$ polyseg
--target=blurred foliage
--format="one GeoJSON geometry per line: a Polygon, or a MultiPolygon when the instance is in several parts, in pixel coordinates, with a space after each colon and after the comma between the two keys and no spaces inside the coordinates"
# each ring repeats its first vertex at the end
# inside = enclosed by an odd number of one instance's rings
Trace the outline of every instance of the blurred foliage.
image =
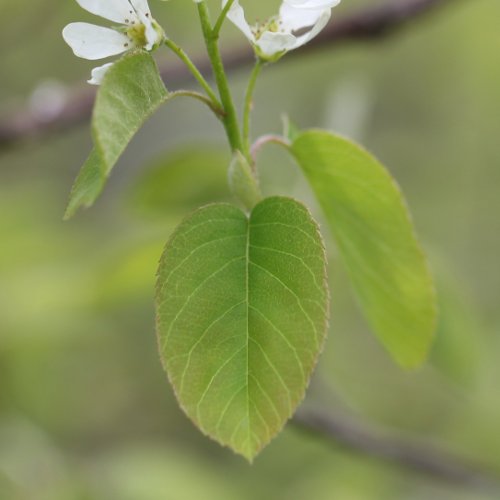
{"type": "Polygon", "coordinates": [[[178,214],[182,217],[193,207],[199,207],[216,201],[230,201],[228,189],[226,185],[227,173],[227,167],[230,161],[230,153],[222,147],[215,147],[208,144],[194,144],[169,153],[155,160],[141,176],[137,178],[134,185],[130,191],[130,202],[132,207],[144,216],[148,216],[161,218],[168,214],[178,214]],[[175,185],[175,190],[169,187],[175,185]]]}
{"type": "MultiPolygon", "coordinates": [[[[203,171],[204,143],[217,151],[224,143],[223,132],[206,111],[194,102],[170,102],[134,139],[97,205],[67,224],[61,221],[71,182],[91,147],[86,127],[0,154],[0,498],[8,500],[208,499],[365,500],[417,499],[450,500],[496,498],[427,479],[330,446],[289,428],[250,466],[200,435],[178,409],[159,362],[154,331],[153,290],[155,269],[164,242],[179,219],[200,204],[228,198],[224,170],[228,158],[207,155],[203,171]]],[[[301,126],[334,125],[338,132],[356,136],[387,164],[402,186],[441,285],[442,310],[440,336],[430,362],[418,372],[401,372],[373,340],[357,310],[331,243],[332,327],[316,380],[306,404],[336,405],[330,390],[350,409],[365,418],[439,443],[500,470],[500,393],[498,389],[500,345],[500,310],[498,306],[500,237],[500,151],[498,147],[500,107],[499,0],[466,0],[455,3],[384,42],[344,46],[305,55],[266,69],[256,95],[255,133],[280,131],[280,115],[285,111],[301,126]]],[[[93,63],[76,59],[62,41],[60,31],[68,21],[95,20],[71,1],[41,0],[1,0],[0,13],[4,21],[0,35],[0,111],[10,110],[27,101],[37,85],[48,79],[67,85],[83,85],[93,63]]],[[[296,168],[280,150],[271,148],[261,155],[261,173],[267,194],[290,194],[309,203],[311,193],[296,168]]],[[[191,1],[151,2],[151,7],[169,34],[194,54],[202,47],[191,1]]],[[[234,91],[241,96],[247,71],[234,74],[234,91]]],[[[244,42],[230,26],[224,32],[225,43],[244,42]]],[[[375,1],[343,1],[342,11],[375,1]]],[[[253,1],[254,11],[269,4],[265,0],[253,1]]],[[[162,61],[173,58],[167,52],[157,55],[162,61]]]]}

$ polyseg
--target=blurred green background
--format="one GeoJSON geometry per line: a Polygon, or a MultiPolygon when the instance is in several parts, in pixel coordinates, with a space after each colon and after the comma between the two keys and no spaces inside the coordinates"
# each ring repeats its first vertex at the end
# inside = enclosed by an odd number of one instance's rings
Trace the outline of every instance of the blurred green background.
{"type": "MultiPolygon", "coordinates": [[[[209,500],[242,499],[285,500],[500,499],[500,495],[479,492],[424,477],[314,439],[290,426],[250,465],[200,435],[178,409],[158,359],[154,329],[153,292],[156,266],[164,242],[182,217],[202,203],[230,199],[224,178],[228,159],[223,133],[208,112],[196,103],[179,100],[164,107],[133,140],[97,205],[66,224],[61,221],[71,183],[92,145],[87,126],[0,152],[0,500],[209,500]]],[[[439,283],[442,316],[437,341],[428,365],[408,374],[398,369],[372,337],[358,311],[330,239],[332,312],[330,337],[305,404],[335,409],[338,405],[363,419],[401,432],[424,443],[431,442],[500,471],[500,308],[498,304],[500,277],[500,148],[500,5],[498,0],[458,0],[385,41],[342,45],[290,59],[266,70],[257,88],[254,133],[280,132],[281,113],[288,112],[301,127],[326,126],[362,142],[387,165],[403,187],[439,283]]],[[[60,37],[61,28],[70,21],[95,19],[69,0],[0,0],[0,113],[4,114],[31,100],[33,106],[40,106],[40,88],[65,88],[85,81],[93,63],[75,58],[60,37]]],[[[271,148],[262,154],[260,168],[266,194],[290,194],[311,203],[319,220],[323,219],[295,165],[279,150],[271,148]]],[[[152,11],[170,36],[193,54],[203,49],[192,1],[150,1],[152,11]]],[[[279,2],[251,0],[250,18],[271,14],[279,2]]],[[[231,74],[236,95],[241,97],[249,70],[231,74]]],[[[337,13],[382,2],[344,0],[337,13]]],[[[244,43],[240,33],[228,26],[224,31],[223,43],[244,43]]],[[[174,57],[162,50],[159,61],[174,57]]]]}

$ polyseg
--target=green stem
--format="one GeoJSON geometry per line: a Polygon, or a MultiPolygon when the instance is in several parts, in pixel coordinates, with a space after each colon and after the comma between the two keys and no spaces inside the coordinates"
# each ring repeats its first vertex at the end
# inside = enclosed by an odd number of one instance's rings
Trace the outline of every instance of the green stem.
{"type": "Polygon", "coordinates": [[[168,47],[182,60],[193,75],[205,91],[210,99],[213,103],[217,107],[221,108],[222,106],[217,96],[209,84],[184,50],[171,40],[170,39],[166,39],[164,44],[168,47]]]}
{"type": "Polygon", "coordinates": [[[199,100],[205,104],[215,113],[217,117],[222,119],[224,116],[224,110],[220,104],[216,104],[208,97],[203,94],[193,91],[183,90],[174,91],[169,93],[169,98],[178,97],[190,97],[199,100]]]}
{"type": "Polygon", "coordinates": [[[197,4],[201,24],[209,56],[212,66],[214,75],[219,91],[220,97],[225,113],[223,120],[224,125],[229,142],[233,151],[242,151],[242,143],[238,120],[238,118],[227,79],[218,44],[218,35],[214,33],[211,24],[209,10],[204,0],[197,4]]]}
{"type": "Polygon", "coordinates": [[[253,100],[253,96],[257,80],[260,74],[263,67],[263,61],[259,58],[256,63],[252,72],[249,82],[245,98],[244,112],[243,119],[243,138],[245,150],[244,151],[246,156],[250,158],[250,138],[251,116],[253,100]]]}
{"type": "Polygon", "coordinates": [[[234,0],[228,0],[221,13],[213,29],[212,33],[214,37],[218,37],[221,29],[228,13],[234,2],[234,0]]]}
{"type": "Polygon", "coordinates": [[[285,137],[273,134],[269,134],[259,137],[253,144],[250,149],[250,153],[253,160],[255,162],[259,153],[264,146],[271,143],[278,144],[286,148],[291,148],[291,141],[285,137]]]}

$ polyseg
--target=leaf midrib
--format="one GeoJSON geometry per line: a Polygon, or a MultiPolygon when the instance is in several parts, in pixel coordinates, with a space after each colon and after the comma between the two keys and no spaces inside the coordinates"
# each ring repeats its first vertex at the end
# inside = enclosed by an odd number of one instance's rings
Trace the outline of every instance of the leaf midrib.
{"type": "Polygon", "coordinates": [[[246,359],[247,363],[246,370],[246,391],[247,423],[247,441],[251,455],[251,440],[250,405],[249,382],[250,377],[249,364],[250,329],[249,324],[250,306],[249,295],[250,251],[250,230],[251,226],[249,217],[247,217],[246,247],[245,249],[246,263],[245,269],[246,273],[245,288],[246,286],[246,338],[246,359]]]}

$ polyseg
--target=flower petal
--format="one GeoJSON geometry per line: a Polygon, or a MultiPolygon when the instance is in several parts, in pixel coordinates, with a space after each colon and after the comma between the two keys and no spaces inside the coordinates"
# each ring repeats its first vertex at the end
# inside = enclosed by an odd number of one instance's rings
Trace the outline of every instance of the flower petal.
{"type": "MultiPolygon", "coordinates": [[[[248,22],[246,20],[244,11],[239,2],[239,0],[235,0],[228,12],[227,17],[231,22],[237,26],[252,43],[255,43],[255,37],[248,22]]],[[[222,0],[222,7],[224,8],[228,0],[222,0]]]]}
{"type": "Polygon", "coordinates": [[[128,0],[76,0],[82,8],[94,14],[112,21],[123,24],[128,24],[127,21],[136,20],[136,15],[128,0]]]}
{"type": "Polygon", "coordinates": [[[147,13],[147,17],[151,17],[151,12],[147,0],[130,0],[130,4],[131,3],[133,8],[137,11],[139,11],[146,15],[147,13]]]}
{"type": "Polygon", "coordinates": [[[284,0],[284,3],[299,9],[319,9],[332,8],[340,4],[340,0],[284,0]]]}
{"type": "Polygon", "coordinates": [[[326,8],[321,12],[320,16],[317,20],[316,24],[313,26],[311,30],[306,33],[302,35],[297,37],[293,50],[307,43],[321,32],[327,24],[331,16],[331,8],[326,8]]]}
{"type": "Polygon", "coordinates": [[[159,44],[161,41],[161,37],[151,22],[147,24],[144,23],[146,28],[145,35],[147,42],[147,46],[146,44],[145,49],[149,51],[153,49],[154,46],[159,44]]]}
{"type": "Polygon", "coordinates": [[[288,33],[265,31],[262,35],[256,42],[256,44],[264,56],[271,57],[282,52],[294,49],[295,48],[297,39],[293,34],[288,33]]]}
{"type": "Polygon", "coordinates": [[[102,27],[86,23],[71,23],[64,28],[63,33],[63,37],[66,42],[72,49],[75,55],[84,59],[95,60],[104,58],[122,53],[129,49],[132,44],[127,36],[112,29],[102,27]]]}
{"type": "Polygon", "coordinates": [[[100,66],[93,69],[91,75],[91,79],[88,80],[88,83],[94,85],[100,85],[102,82],[104,77],[108,70],[112,67],[114,63],[107,63],[101,66],[100,66]]]}
{"type": "Polygon", "coordinates": [[[326,10],[330,11],[330,9],[305,9],[292,6],[287,3],[283,3],[280,9],[280,18],[282,23],[281,26],[284,31],[291,32],[300,30],[315,25],[326,10]]]}

